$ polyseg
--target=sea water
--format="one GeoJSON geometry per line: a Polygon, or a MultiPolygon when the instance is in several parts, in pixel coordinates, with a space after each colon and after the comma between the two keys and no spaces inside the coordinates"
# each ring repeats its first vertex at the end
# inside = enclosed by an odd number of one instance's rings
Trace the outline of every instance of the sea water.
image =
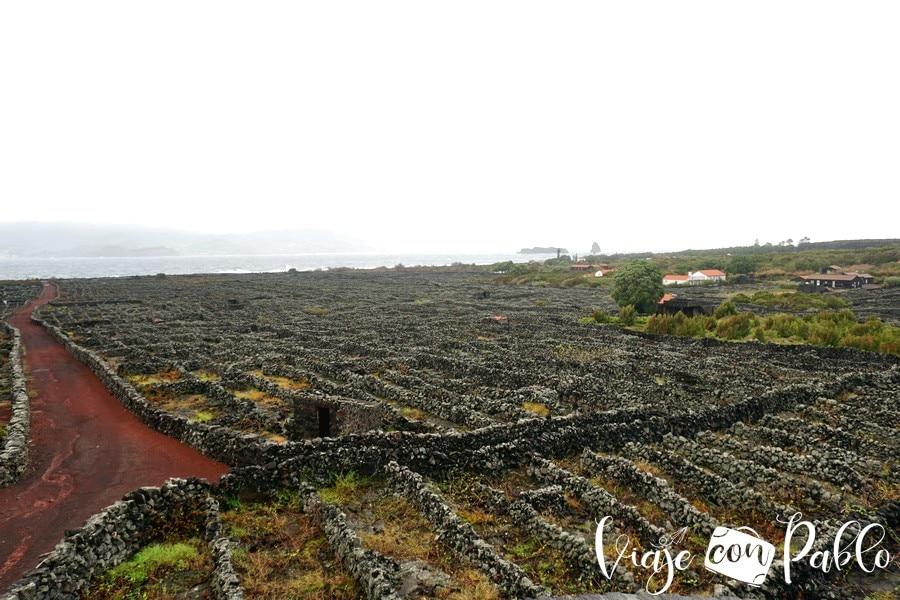
{"type": "Polygon", "coordinates": [[[463,264],[488,265],[505,261],[522,262],[555,258],[555,255],[531,254],[459,254],[447,253],[425,254],[323,253],[319,254],[290,254],[268,255],[131,257],[0,258],[0,280],[15,280],[57,278],[120,277],[124,276],[165,274],[252,273],[266,273],[285,272],[291,269],[306,271],[344,267],[366,269],[398,266],[448,266],[457,263],[463,264]]]}

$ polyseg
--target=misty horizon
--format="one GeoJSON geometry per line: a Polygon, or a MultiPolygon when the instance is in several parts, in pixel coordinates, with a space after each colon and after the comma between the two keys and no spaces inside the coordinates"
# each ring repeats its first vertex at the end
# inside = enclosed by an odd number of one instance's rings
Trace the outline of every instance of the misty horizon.
{"type": "Polygon", "coordinates": [[[378,244],[377,238],[362,240],[337,231],[312,228],[276,228],[245,232],[206,232],[172,228],[65,221],[24,221],[14,223],[0,222],[0,256],[55,256],[60,257],[121,256],[235,255],[282,254],[424,254],[517,254],[524,250],[535,248],[547,249],[547,255],[558,251],[573,257],[590,255],[594,242],[600,247],[600,255],[653,253],[658,254],[737,247],[762,246],[797,245],[801,242],[828,242],[837,240],[792,239],[772,241],[767,240],[735,241],[729,245],[705,248],[686,244],[679,248],[636,247],[622,251],[606,250],[599,238],[575,245],[547,243],[551,240],[525,240],[510,246],[491,248],[470,248],[462,240],[457,248],[436,249],[392,247],[378,244]]]}
{"type": "Polygon", "coordinates": [[[854,7],[818,2],[733,4],[713,2],[629,4],[577,3],[564,6],[506,2],[415,3],[274,3],[250,8],[206,1],[124,6],[92,1],[53,4],[53,20],[35,3],[5,3],[0,10],[0,54],[17,58],[3,63],[0,222],[43,220],[170,228],[217,235],[300,228],[329,231],[368,246],[402,251],[515,251],[523,247],[556,245],[581,253],[597,242],[604,253],[659,252],[810,240],[898,238],[896,221],[884,212],[899,201],[900,78],[888,77],[900,52],[900,3],[876,2],[854,7]]]}

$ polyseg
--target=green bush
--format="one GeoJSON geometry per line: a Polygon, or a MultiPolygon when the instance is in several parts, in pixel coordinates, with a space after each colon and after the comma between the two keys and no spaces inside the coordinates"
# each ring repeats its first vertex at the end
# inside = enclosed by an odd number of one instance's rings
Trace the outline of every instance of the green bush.
{"type": "Polygon", "coordinates": [[[593,320],[598,323],[612,323],[615,319],[613,316],[606,312],[601,310],[595,310],[592,316],[593,320]]]}
{"type": "Polygon", "coordinates": [[[758,318],[751,312],[728,315],[720,319],[708,316],[687,317],[680,312],[673,316],[653,315],[646,321],[645,331],[650,333],[696,337],[704,337],[714,334],[718,339],[735,340],[755,339],[761,342],[776,342],[780,340],[824,346],[843,346],[884,353],[900,354],[900,328],[888,325],[873,317],[862,323],[858,323],[852,311],[845,309],[840,311],[822,311],[814,315],[776,314],[758,318]]]}
{"type": "Polygon", "coordinates": [[[621,308],[618,317],[620,325],[621,324],[624,326],[631,326],[635,324],[637,316],[637,311],[633,305],[628,305],[621,308]]]}
{"type": "Polygon", "coordinates": [[[756,320],[755,315],[752,311],[737,314],[726,317],[717,321],[716,332],[716,336],[722,339],[731,340],[742,339],[748,336],[756,320]]]}
{"type": "Polygon", "coordinates": [[[812,294],[796,292],[784,292],[776,293],[766,290],[760,290],[749,296],[745,293],[736,294],[731,298],[731,302],[738,303],[753,304],[770,308],[783,309],[799,311],[814,309],[838,309],[850,306],[850,302],[842,297],[830,294],[812,294]]]}
{"type": "Polygon", "coordinates": [[[510,275],[517,276],[526,275],[530,273],[530,269],[528,265],[524,263],[516,263],[505,272],[510,275]]]}
{"type": "Polygon", "coordinates": [[[738,314],[738,310],[732,301],[726,301],[718,307],[716,311],[714,316],[719,319],[729,316],[738,314]]]}
{"type": "Polygon", "coordinates": [[[887,277],[884,281],[884,287],[889,288],[900,287],[900,277],[887,277]]]}

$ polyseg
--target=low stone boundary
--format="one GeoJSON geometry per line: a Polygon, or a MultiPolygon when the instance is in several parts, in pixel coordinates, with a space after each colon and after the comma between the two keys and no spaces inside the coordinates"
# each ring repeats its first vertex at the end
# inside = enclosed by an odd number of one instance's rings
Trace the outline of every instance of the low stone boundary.
{"type": "Polygon", "coordinates": [[[22,358],[21,336],[18,329],[0,321],[1,326],[12,336],[13,341],[9,358],[9,367],[12,402],[10,418],[0,452],[0,487],[4,487],[16,482],[27,466],[29,457],[30,407],[22,358]]]}
{"type": "Polygon", "coordinates": [[[727,405],[671,414],[651,409],[624,409],[585,414],[576,413],[547,419],[530,418],[511,423],[499,423],[471,431],[434,434],[380,431],[329,438],[277,444],[259,435],[239,432],[227,427],[196,422],[164,411],[152,405],[95,353],[73,342],[57,327],[33,315],[31,319],[47,330],[76,358],[88,366],[120,401],[150,427],[182,441],[208,456],[234,466],[262,466],[268,473],[255,473],[255,479],[272,477],[274,485],[297,487],[311,469],[315,475],[355,470],[367,475],[381,470],[391,461],[401,462],[418,472],[431,477],[445,477],[498,462],[521,462],[524,452],[505,456],[498,449],[540,447],[545,455],[580,453],[585,446],[602,451],[617,451],[630,442],[644,443],[659,442],[668,432],[690,437],[705,429],[726,428],[739,421],[755,422],[767,414],[810,404],[823,395],[836,393],[870,381],[873,377],[863,374],[846,375],[827,386],[819,382],[795,385],[727,405]]]}
{"type": "Polygon", "coordinates": [[[93,352],[73,342],[58,328],[33,315],[32,320],[47,331],[74,357],[91,369],[109,391],[130,411],[151,428],[181,441],[212,458],[233,466],[257,464],[276,444],[256,434],[238,432],[230,428],[195,422],[153,406],[132,386],[118,375],[108,364],[93,352]]]}
{"type": "Polygon", "coordinates": [[[0,596],[0,600],[37,600],[79,597],[79,593],[89,589],[92,578],[128,560],[142,548],[153,542],[155,535],[163,524],[179,511],[192,510],[200,511],[204,519],[207,538],[213,557],[212,589],[215,600],[241,600],[243,595],[231,564],[228,541],[220,536],[219,504],[210,494],[211,486],[203,480],[193,479],[170,479],[159,488],[145,487],[131,492],[117,502],[89,518],[81,528],[68,531],[66,536],[39,565],[28,573],[4,595],[0,596]]]}
{"type": "Polygon", "coordinates": [[[710,536],[718,525],[709,515],[698,510],[685,498],[673,490],[665,480],[641,469],[631,460],[617,456],[602,456],[586,449],[581,456],[582,463],[604,474],[619,483],[623,483],[641,496],[654,503],[665,513],[670,525],[675,522],[679,526],[688,526],[704,536],[710,536]]]}
{"type": "Polygon", "coordinates": [[[470,525],[466,523],[432,491],[428,489],[420,475],[392,461],[386,468],[391,490],[408,500],[434,525],[438,532],[437,539],[446,544],[458,554],[468,560],[491,579],[505,595],[516,598],[547,597],[548,591],[532,582],[521,568],[505,559],[496,552],[492,546],[478,536],[470,525]]]}
{"type": "Polygon", "coordinates": [[[548,484],[557,484],[577,498],[593,515],[596,520],[608,515],[621,522],[628,523],[639,536],[643,543],[649,546],[658,542],[667,533],[664,529],[650,522],[632,505],[620,502],[606,490],[593,484],[587,478],[579,476],[559,467],[551,461],[540,457],[534,457],[528,473],[538,480],[548,484]]]}
{"type": "Polygon", "coordinates": [[[210,583],[214,600],[243,600],[243,589],[233,566],[232,557],[232,551],[235,544],[233,540],[223,536],[219,502],[211,495],[205,499],[206,511],[206,539],[212,556],[213,570],[210,583]]]}
{"type": "Polygon", "coordinates": [[[360,538],[347,523],[345,514],[335,506],[322,502],[314,487],[305,485],[300,488],[304,511],[314,517],[319,523],[331,547],[353,578],[360,586],[369,600],[400,600],[397,590],[400,585],[400,565],[392,559],[374,551],[365,549],[360,538]]]}

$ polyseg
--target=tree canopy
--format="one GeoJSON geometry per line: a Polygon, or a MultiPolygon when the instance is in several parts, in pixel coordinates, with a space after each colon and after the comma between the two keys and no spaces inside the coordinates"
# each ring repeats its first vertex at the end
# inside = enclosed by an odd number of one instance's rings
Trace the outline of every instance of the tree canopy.
{"type": "Polygon", "coordinates": [[[624,265],[616,271],[612,295],[613,300],[621,307],[632,305],[640,312],[646,314],[654,312],[657,304],[664,294],[664,288],[662,282],[662,275],[658,267],[654,263],[644,260],[637,260],[624,265]]]}

